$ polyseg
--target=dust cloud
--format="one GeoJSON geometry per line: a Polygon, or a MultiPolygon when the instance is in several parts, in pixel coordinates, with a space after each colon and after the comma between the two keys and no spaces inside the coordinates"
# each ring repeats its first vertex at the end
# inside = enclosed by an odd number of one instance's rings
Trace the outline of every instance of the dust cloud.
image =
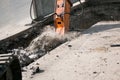
{"type": "Polygon", "coordinates": [[[60,35],[55,32],[55,28],[52,26],[46,26],[43,30],[43,32],[34,39],[33,39],[27,48],[23,49],[16,49],[19,50],[15,53],[19,56],[20,61],[22,65],[23,66],[24,66],[41,57],[46,54],[50,51],[54,49],[58,46],[66,42],[67,41],[69,41],[79,36],[80,34],[80,32],[69,32],[64,35],[60,35]]]}

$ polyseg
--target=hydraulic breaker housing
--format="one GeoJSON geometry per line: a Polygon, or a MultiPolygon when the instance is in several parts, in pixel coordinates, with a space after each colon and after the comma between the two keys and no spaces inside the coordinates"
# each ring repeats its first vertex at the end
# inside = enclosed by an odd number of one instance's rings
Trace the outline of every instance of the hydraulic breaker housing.
{"type": "Polygon", "coordinates": [[[69,0],[56,0],[55,6],[55,10],[54,21],[54,25],[56,28],[56,32],[61,35],[65,35],[63,34],[69,30],[69,25],[70,13],[72,4],[71,3],[69,0]]]}

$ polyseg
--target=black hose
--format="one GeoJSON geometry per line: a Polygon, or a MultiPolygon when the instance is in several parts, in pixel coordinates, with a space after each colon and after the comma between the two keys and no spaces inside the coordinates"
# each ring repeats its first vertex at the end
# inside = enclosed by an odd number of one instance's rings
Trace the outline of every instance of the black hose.
{"type": "Polygon", "coordinates": [[[33,22],[34,22],[34,20],[32,16],[32,10],[33,0],[32,0],[30,6],[30,17],[33,22]]]}

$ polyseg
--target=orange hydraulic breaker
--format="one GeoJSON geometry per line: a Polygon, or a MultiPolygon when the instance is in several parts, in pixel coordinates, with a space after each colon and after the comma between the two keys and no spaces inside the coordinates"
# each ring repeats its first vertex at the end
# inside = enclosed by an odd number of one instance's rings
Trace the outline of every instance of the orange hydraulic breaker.
{"type": "Polygon", "coordinates": [[[61,35],[65,35],[63,34],[69,30],[69,25],[70,13],[72,4],[71,4],[70,0],[56,0],[55,5],[55,13],[54,20],[54,24],[56,28],[56,33],[57,33],[61,35]]]}

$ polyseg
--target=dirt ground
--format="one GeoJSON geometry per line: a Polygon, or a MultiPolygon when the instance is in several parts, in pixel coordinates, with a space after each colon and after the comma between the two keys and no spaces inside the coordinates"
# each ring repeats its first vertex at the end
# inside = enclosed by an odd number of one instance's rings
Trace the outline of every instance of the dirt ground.
{"type": "Polygon", "coordinates": [[[72,41],[68,41],[55,49],[48,53],[44,56],[28,66],[24,67],[24,71],[22,72],[23,80],[120,80],[120,46],[114,47],[111,47],[111,45],[115,45],[118,44],[120,45],[120,22],[99,22],[87,30],[81,33],[81,35],[77,38],[73,39],[72,41]],[[38,71],[34,72],[34,69],[36,69],[36,67],[39,68],[38,71]]]}

